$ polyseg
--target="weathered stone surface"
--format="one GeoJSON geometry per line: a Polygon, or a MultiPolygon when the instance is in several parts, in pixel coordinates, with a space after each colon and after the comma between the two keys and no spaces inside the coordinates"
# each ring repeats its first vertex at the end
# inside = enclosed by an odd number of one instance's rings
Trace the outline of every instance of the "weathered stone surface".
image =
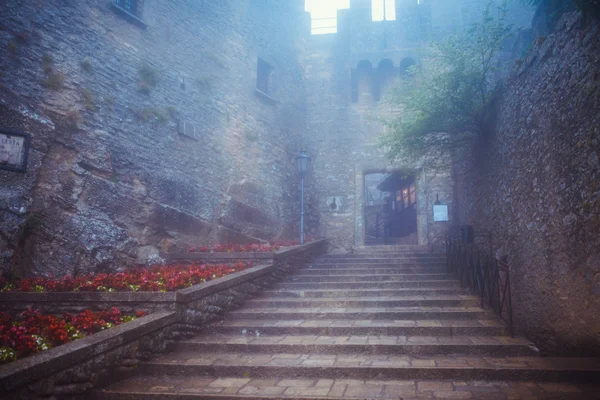
{"type": "Polygon", "coordinates": [[[585,22],[576,14],[566,14],[560,21],[556,32],[543,41],[538,41],[520,66],[516,67],[499,100],[497,122],[494,133],[468,150],[472,154],[457,171],[460,222],[474,225],[476,231],[490,231],[493,236],[493,249],[496,257],[506,256],[511,266],[512,301],[516,326],[545,351],[561,354],[600,354],[600,326],[598,320],[600,302],[595,277],[600,271],[600,167],[598,160],[600,147],[600,21],[585,22]]]}
{"type": "Polygon", "coordinates": [[[131,264],[154,262],[157,250],[221,242],[248,242],[286,237],[297,230],[295,173],[292,162],[304,125],[304,92],[298,47],[305,20],[301,3],[294,1],[249,2],[238,6],[228,2],[145,2],[143,13],[145,29],[111,10],[110,2],[99,0],[66,4],[56,0],[40,3],[24,0],[1,2],[0,13],[0,127],[32,133],[32,146],[27,174],[0,172],[0,265],[4,271],[12,267],[18,274],[63,274],[117,269],[131,264]],[[269,104],[254,94],[258,56],[269,60],[273,68],[270,96],[278,101],[269,104]],[[65,76],[63,87],[53,91],[43,85],[50,69],[65,76]],[[177,120],[194,124],[196,141],[177,132],[177,120]],[[37,220],[35,229],[26,230],[27,220],[37,220]],[[156,82],[148,84],[142,72],[156,77],[156,82]]]}

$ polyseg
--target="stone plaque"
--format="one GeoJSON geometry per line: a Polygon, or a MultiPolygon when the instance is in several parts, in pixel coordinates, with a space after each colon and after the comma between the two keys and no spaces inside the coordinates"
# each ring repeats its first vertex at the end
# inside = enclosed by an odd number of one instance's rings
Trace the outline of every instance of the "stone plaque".
{"type": "Polygon", "coordinates": [[[446,205],[434,205],[433,207],[433,211],[434,221],[448,221],[448,206],[446,205]]]}
{"type": "Polygon", "coordinates": [[[26,170],[30,139],[29,134],[22,133],[3,131],[0,130],[0,169],[20,172],[24,172],[26,170]]]}

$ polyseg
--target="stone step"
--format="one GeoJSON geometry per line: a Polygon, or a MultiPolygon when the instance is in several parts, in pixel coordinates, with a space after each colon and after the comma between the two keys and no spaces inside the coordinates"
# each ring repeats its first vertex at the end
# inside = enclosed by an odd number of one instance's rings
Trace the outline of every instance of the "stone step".
{"type": "Polygon", "coordinates": [[[375,263],[371,264],[359,263],[344,263],[340,264],[334,263],[316,263],[314,262],[303,268],[337,269],[345,269],[360,268],[364,269],[381,268],[390,268],[402,270],[402,269],[425,268],[447,268],[446,263],[430,263],[426,264],[414,263],[375,263]]]}
{"type": "Polygon", "coordinates": [[[414,296],[425,295],[429,296],[446,295],[464,295],[469,293],[458,287],[450,287],[448,288],[422,288],[400,289],[340,289],[318,290],[301,290],[283,289],[267,290],[262,292],[262,296],[267,297],[300,298],[333,298],[356,297],[393,297],[414,296]]]}
{"type": "Polygon", "coordinates": [[[256,333],[270,335],[304,335],[339,336],[343,335],[364,336],[382,335],[389,336],[455,336],[459,335],[466,336],[506,336],[508,331],[502,322],[493,320],[427,320],[417,321],[413,320],[391,321],[351,320],[283,320],[279,321],[267,320],[228,320],[211,325],[209,331],[216,334],[241,334],[256,335],[256,333]]]}
{"type": "Polygon", "coordinates": [[[320,282],[287,282],[277,283],[273,288],[282,289],[293,289],[297,290],[320,289],[324,290],[333,289],[342,289],[346,290],[357,289],[392,289],[415,288],[457,288],[461,287],[458,280],[445,279],[443,280],[402,281],[389,282],[365,280],[358,282],[330,282],[326,283],[320,282]]]}
{"type": "Polygon", "coordinates": [[[352,282],[375,281],[382,281],[386,282],[399,281],[418,281],[423,280],[427,281],[432,280],[452,280],[456,279],[453,275],[444,273],[434,274],[418,274],[380,274],[379,275],[365,274],[332,275],[331,276],[311,275],[292,275],[285,278],[284,282],[319,282],[323,283],[336,282],[352,282]]]}
{"type": "Polygon", "coordinates": [[[326,265],[333,264],[363,264],[367,265],[374,264],[426,264],[432,263],[439,264],[446,264],[446,258],[371,258],[367,259],[361,258],[355,258],[351,259],[347,258],[337,258],[335,259],[317,259],[312,261],[311,264],[322,264],[326,265]]]}
{"type": "Polygon", "coordinates": [[[294,273],[295,276],[310,275],[318,274],[323,276],[338,275],[367,274],[435,274],[446,273],[445,267],[443,268],[438,267],[432,268],[425,267],[399,268],[364,267],[360,268],[351,267],[347,268],[337,268],[333,269],[329,268],[322,268],[319,266],[309,266],[309,267],[299,270],[294,273]]]}
{"type": "Polygon", "coordinates": [[[153,376],[203,376],[261,378],[350,379],[370,380],[375,379],[417,379],[491,380],[581,381],[598,384],[597,378],[600,373],[600,359],[584,358],[506,357],[440,356],[417,356],[374,354],[327,354],[279,353],[274,354],[258,353],[239,353],[227,351],[201,353],[191,352],[173,352],[140,365],[138,369],[141,374],[153,376]]]}
{"type": "Polygon", "coordinates": [[[479,296],[465,295],[447,295],[443,296],[407,296],[395,298],[391,297],[382,298],[378,297],[369,298],[365,297],[357,298],[320,298],[298,299],[294,298],[264,297],[246,301],[245,305],[256,309],[269,308],[329,308],[368,307],[373,308],[380,307],[384,308],[399,307],[476,307],[481,304],[481,300],[479,296]]]}
{"type": "Polygon", "coordinates": [[[477,307],[422,307],[358,308],[264,308],[258,309],[245,307],[238,310],[230,312],[226,315],[226,320],[245,319],[261,319],[282,320],[286,319],[301,320],[316,319],[321,320],[433,320],[455,320],[459,319],[494,320],[498,317],[491,312],[477,307]]]}
{"type": "Polygon", "coordinates": [[[243,399],[262,400],[285,399],[304,400],[327,399],[345,399],[350,400],[381,399],[390,400],[428,398],[467,399],[561,399],[594,399],[600,391],[600,385],[588,384],[536,382],[528,381],[496,381],[416,380],[401,380],[393,379],[385,380],[302,378],[291,379],[275,376],[267,378],[244,377],[188,376],[175,376],[157,375],[155,376],[137,376],[110,386],[93,394],[95,400],[139,400],[150,399],[173,400],[196,399],[243,399]]]}
{"type": "Polygon", "coordinates": [[[424,356],[458,354],[462,355],[511,356],[535,356],[539,354],[538,349],[530,342],[522,338],[513,338],[506,336],[452,336],[361,336],[275,335],[236,335],[204,334],[195,338],[174,343],[173,350],[180,354],[215,352],[225,352],[275,354],[279,353],[326,354],[367,354],[424,356]]]}
{"type": "Polygon", "coordinates": [[[345,259],[374,259],[397,258],[444,258],[447,256],[444,254],[422,253],[398,252],[390,252],[386,253],[378,253],[346,254],[339,254],[323,255],[316,258],[322,260],[345,259]]]}

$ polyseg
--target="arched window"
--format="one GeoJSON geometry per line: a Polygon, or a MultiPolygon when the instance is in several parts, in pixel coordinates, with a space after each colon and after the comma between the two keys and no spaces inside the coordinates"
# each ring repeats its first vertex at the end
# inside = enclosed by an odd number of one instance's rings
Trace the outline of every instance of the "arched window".
{"type": "Polygon", "coordinates": [[[374,101],[379,101],[387,89],[392,86],[392,85],[397,73],[392,61],[388,59],[380,60],[377,71],[376,75],[377,79],[374,96],[374,101]]]}
{"type": "Polygon", "coordinates": [[[352,71],[352,102],[369,102],[373,100],[374,95],[373,87],[374,89],[373,80],[373,70],[372,65],[368,60],[363,60],[358,63],[356,70],[352,71]]]}
{"type": "Polygon", "coordinates": [[[400,71],[403,75],[407,75],[412,67],[416,65],[416,63],[414,59],[410,58],[406,58],[401,61],[400,66],[400,71]]]}

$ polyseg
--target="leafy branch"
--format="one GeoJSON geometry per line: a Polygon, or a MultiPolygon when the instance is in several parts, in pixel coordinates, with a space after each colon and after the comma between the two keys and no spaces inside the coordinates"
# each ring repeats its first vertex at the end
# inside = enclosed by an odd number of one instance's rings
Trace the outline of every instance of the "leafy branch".
{"type": "Polygon", "coordinates": [[[393,90],[389,100],[391,104],[401,110],[398,117],[385,121],[386,131],[382,143],[388,150],[388,156],[393,159],[409,155],[418,157],[435,148],[451,148],[462,144],[474,136],[484,132],[489,123],[491,112],[489,105],[493,97],[498,54],[504,42],[511,34],[512,26],[505,23],[507,8],[505,2],[493,12],[491,2],[483,11],[481,21],[462,31],[442,41],[433,43],[423,60],[423,67],[419,69],[412,67],[407,78],[403,79],[393,90]]]}

